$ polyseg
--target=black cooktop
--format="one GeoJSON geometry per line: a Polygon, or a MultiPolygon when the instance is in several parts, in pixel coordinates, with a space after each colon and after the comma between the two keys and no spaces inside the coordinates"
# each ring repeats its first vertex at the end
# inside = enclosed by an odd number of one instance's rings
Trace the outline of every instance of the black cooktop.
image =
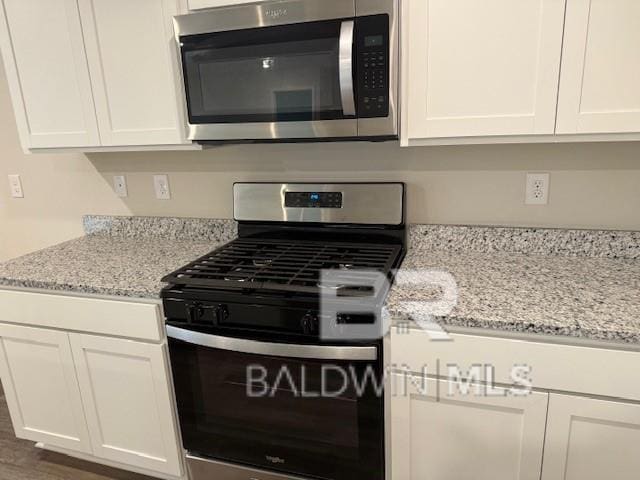
{"type": "Polygon", "coordinates": [[[326,288],[339,290],[339,295],[361,295],[370,290],[381,272],[389,278],[398,261],[402,250],[401,245],[378,243],[359,243],[253,238],[238,238],[165,277],[163,281],[171,284],[175,287],[193,288],[208,290],[225,289],[320,294],[326,288]],[[324,269],[341,271],[340,278],[345,284],[321,284],[321,273],[324,269]]]}

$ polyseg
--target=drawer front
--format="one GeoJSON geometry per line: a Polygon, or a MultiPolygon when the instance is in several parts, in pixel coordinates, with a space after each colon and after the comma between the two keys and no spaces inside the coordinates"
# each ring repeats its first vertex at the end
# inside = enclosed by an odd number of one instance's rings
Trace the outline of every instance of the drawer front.
{"type": "Polygon", "coordinates": [[[470,369],[477,374],[479,381],[489,381],[509,385],[523,385],[522,376],[526,377],[534,388],[603,396],[640,401],[640,352],[605,348],[555,344],[525,340],[451,333],[449,341],[434,340],[424,331],[417,329],[400,332],[394,327],[391,334],[391,363],[395,368],[444,377],[452,377],[459,372],[466,376],[470,369]]]}
{"type": "Polygon", "coordinates": [[[131,338],[154,342],[161,342],[165,336],[159,303],[148,303],[128,301],[109,300],[105,299],[7,290],[0,290],[0,322],[92,333],[96,334],[131,338]]]}

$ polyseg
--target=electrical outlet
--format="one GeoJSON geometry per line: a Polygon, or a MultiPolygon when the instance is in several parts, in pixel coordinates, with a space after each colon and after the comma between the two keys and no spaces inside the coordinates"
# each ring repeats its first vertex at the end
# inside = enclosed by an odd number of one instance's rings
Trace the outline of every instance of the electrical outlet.
{"type": "Polygon", "coordinates": [[[24,198],[24,195],[20,177],[20,175],[8,175],[9,182],[10,188],[10,193],[13,198],[24,198]]]}
{"type": "Polygon", "coordinates": [[[128,192],[127,188],[126,177],[123,175],[113,176],[113,181],[114,191],[118,197],[124,198],[128,196],[128,192]]]}
{"type": "Polygon", "coordinates": [[[549,200],[550,173],[528,173],[526,177],[526,188],[525,205],[547,205],[549,200]]]}
{"type": "Polygon", "coordinates": [[[166,175],[154,175],[154,185],[156,194],[156,198],[162,200],[167,200],[171,199],[171,195],[170,190],[168,176],[166,175]]]}

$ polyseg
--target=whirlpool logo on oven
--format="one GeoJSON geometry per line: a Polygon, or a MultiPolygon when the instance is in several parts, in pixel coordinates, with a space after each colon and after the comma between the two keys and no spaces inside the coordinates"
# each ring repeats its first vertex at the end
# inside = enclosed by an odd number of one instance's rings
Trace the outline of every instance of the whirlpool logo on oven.
{"type": "Polygon", "coordinates": [[[266,455],[265,457],[267,461],[268,461],[274,464],[284,464],[285,462],[286,461],[282,458],[274,456],[266,455]]]}
{"type": "Polygon", "coordinates": [[[289,10],[285,7],[281,7],[279,8],[275,8],[267,9],[264,11],[264,15],[269,18],[274,19],[278,19],[287,16],[289,10]]]}

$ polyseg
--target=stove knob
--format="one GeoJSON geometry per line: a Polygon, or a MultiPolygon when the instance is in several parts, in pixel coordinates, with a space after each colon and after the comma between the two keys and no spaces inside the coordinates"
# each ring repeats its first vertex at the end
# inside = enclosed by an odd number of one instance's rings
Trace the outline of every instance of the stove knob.
{"type": "Polygon", "coordinates": [[[204,311],[201,305],[197,303],[189,304],[186,305],[188,317],[188,322],[193,324],[194,323],[198,323],[203,315],[204,311]]]}
{"type": "Polygon", "coordinates": [[[227,305],[221,304],[220,303],[217,307],[217,313],[216,317],[217,323],[224,323],[229,317],[229,311],[227,305]]]}
{"type": "Polygon", "coordinates": [[[301,321],[301,327],[304,334],[309,335],[317,334],[319,330],[319,321],[318,316],[310,312],[306,313],[301,321]]]}

